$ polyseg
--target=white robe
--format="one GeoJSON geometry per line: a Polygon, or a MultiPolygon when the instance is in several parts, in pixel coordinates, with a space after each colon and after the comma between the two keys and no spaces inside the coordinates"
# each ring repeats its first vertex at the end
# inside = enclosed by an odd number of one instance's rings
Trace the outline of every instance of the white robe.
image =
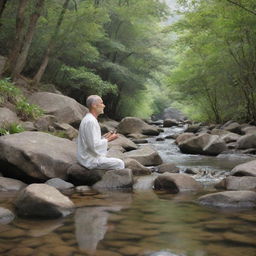
{"type": "Polygon", "coordinates": [[[97,120],[91,113],[87,113],[81,122],[79,129],[78,139],[77,144],[77,158],[79,163],[85,167],[89,169],[124,169],[124,163],[122,160],[115,158],[110,158],[106,157],[107,151],[108,142],[106,138],[101,138],[101,132],[99,124],[97,120]]]}

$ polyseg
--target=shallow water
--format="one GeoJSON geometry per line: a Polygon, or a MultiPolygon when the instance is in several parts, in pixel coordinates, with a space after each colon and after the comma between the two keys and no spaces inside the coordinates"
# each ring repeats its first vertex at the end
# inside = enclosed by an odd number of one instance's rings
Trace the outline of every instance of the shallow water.
{"type": "MultiPolygon", "coordinates": [[[[0,255],[7,256],[46,256],[50,255],[57,256],[85,255],[108,256],[141,256],[156,252],[155,256],[172,256],[176,255],[189,256],[256,256],[256,221],[255,210],[243,210],[208,208],[197,204],[196,200],[202,193],[181,193],[174,195],[163,192],[156,192],[147,189],[151,183],[153,176],[145,176],[138,180],[133,191],[99,192],[91,190],[80,194],[74,193],[69,196],[77,207],[73,215],[55,220],[30,220],[18,218],[8,225],[0,225],[0,255]]],[[[205,174],[194,178],[205,184],[214,182],[224,177],[236,165],[254,159],[256,156],[225,155],[214,157],[181,154],[173,139],[158,142],[153,136],[150,141],[159,152],[164,161],[176,163],[182,170],[188,167],[203,169],[205,174]]],[[[12,202],[16,196],[12,193],[0,193],[0,206],[13,210],[12,202]]],[[[182,132],[183,128],[165,128],[165,132],[161,136],[182,132]]],[[[203,193],[208,193],[213,191],[204,191],[203,193]]]]}
{"type": "MultiPolygon", "coordinates": [[[[199,195],[191,193],[184,193],[173,195],[162,192],[157,194],[153,191],[125,192],[117,192],[99,193],[90,191],[82,195],[74,194],[70,196],[78,208],[73,215],[63,219],[53,220],[28,220],[17,218],[9,225],[0,225],[0,249],[1,255],[78,255],[126,256],[145,255],[150,252],[168,252],[175,255],[198,256],[255,256],[256,248],[255,240],[256,236],[256,222],[255,211],[251,210],[238,211],[207,208],[196,204],[195,200],[199,195]]],[[[2,203],[8,204],[5,198],[2,203]]]]}

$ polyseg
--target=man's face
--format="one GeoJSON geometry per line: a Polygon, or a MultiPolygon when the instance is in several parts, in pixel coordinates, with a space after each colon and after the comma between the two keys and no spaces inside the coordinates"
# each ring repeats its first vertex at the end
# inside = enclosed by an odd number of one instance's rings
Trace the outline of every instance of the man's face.
{"type": "Polygon", "coordinates": [[[97,114],[100,115],[98,114],[103,114],[104,112],[105,105],[104,104],[102,99],[100,98],[93,104],[95,111],[96,109],[97,114]]]}

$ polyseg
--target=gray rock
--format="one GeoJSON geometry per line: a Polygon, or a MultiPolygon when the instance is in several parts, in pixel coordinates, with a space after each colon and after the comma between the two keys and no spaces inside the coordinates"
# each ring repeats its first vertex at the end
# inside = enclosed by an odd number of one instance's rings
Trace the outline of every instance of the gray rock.
{"type": "Polygon", "coordinates": [[[256,126],[246,125],[248,126],[245,126],[242,128],[241,129],[242,134],[247,134],[245,135],[249,134],[256,133],[256,126]]]}
{"type": "Polygon", "coordinates": [[[228,177],[227,177],[225,182],[227,191],[228,190],[255,190],[256,188],[256,177],[246,176],[242,177],[230,176],[228,177]]]}
{"type": "Polygon", "coordinates": [[[59,190],[63,190],[73,188],[74,186],[73,184],[65,181],[59,178],[53,178],[48,180],[44,183],[54,187],[59,190]]]}
{"type": "Polygon", "coordinates": [[[47,131],[49,130],[49,126],[53,126],[56,121],[56,117],[52,115],[45,115],[37,119],[34,123],[34,125],[38,131],[47,131]]]}
{"type": "Polygon", "coordinates": [[[178,136],[175,141],[175,143],[179,145],[181,143],[187,140],[188,139],[189,139],[196,136],[195,135],[194,133],[190,133],[186,132],[187,133],[183,133],[179,135],[178,136]]]}
{"type": "Polygon", "coordinates": [[[66,139],[61,138],[42,132],[21,132],[23,133],[14,134],[0,137],[0,163],[5,166],[3,173],[5,176],[14,177],[21,175],[26,175],[26,176],[42,180],[47,180],[51,178],[57,177],[65,179],[67,175],[67,170],[72,164],[76,162],[76,144],[66,139]]]}
{"type": "Polygon", "coordinates": [[[179,124],[179,122],[177,120],[169,118],[170,119],[165,119],[163,125],[163,127],[167,127],[178,126],[179,124]]]}
{"type": "Polygon", "coordinates": [[[144,139],[133,139],[132,141],[136,144],[144,144],[148,143],[148,140],[144,139]]]}
{"type": "Polygon", "coordinates": [[[0,208],[0,224],[4,224],[5,225],[11,222],[15,217],[15,215],[9,210],[5,208],[1,207],[0,208]]]}
{"type": "Polygon", "coordinates": [[[188,132],[197,133],[201,127],[201,124],[199,123],[197,124],[189,125],[185,131],[183,132],[190,133],[188,132]]]}
{"type": "Polygon", "coordinates": [[[79,186],[75,187],[76,192],[81,193],[87,192],[91,190],[92,189],[88,186],[79,186]]]}
{"type": "Polygon", "coordinates": [[[73,99],[69,97],[62,95],[53,93],[45,92],[39,92],[32,94],[28,99],[30,103],[39,105],[45,112],[47,114],[53,115],[56,116],[58,122],[63,123],[67,123],[72,125],[76,127],[78,127],[81,121],[84,116],[88,111],[88,109],[73,99]]]}
{"type": "Polygon", "coordinates": [[[256,177],[256,160],[254,160],[235,166],[231,171],[231,175],[234,176],[252,176],[256,177]]]}
{"type": "Polygon", "coordinates": [[[224,130],[231,132],[240,134],[241,132],[241,126],[240,124],[236,122],[233,122],[223,127],[224,130]]]}
{"type": "Polygon", "coordinates": [[[248,134],[240,137],[242,138],[238,139],[237,144],[237,148],[240,149],[256,148],[256,133],[251,133],[253,134],[248,134]]]}
{"type": "Polygon", "coordinates": [[[126,150],[133,150],[138,148],[138,146],[132,141],[121,134],[118,135],[120,136],[116,139],[110,142],[109,143],[108,145],[110,148],[114,146],[120,146],[124,148],[126,150]]]}
{"type": "Polygon", "coordinates": [[[172,173],[178,173],[179,171],[179,169],[175,164],[171,163],[165,163],[158,166],[158,172],[161,173],[169,172],[172,173]]]}
{"type": "Polygon", "coordinates": [[[217,155],[227,149],[227,147],[224,141],[219,138],[219,136],[215,135],[211,135],[207,133],[202,133],[204,134],[200,134],[197,136],[192,137],[186,140],[179,143],[178,145],[180,149],[183,153],[197,154],[212,155],[217,155]]]}
{"type": "Polygon", "coordinates": [[[229,132],[229,133],[221,135],[220,138],[226,142],[227,143],[235,142],[240,139],[241,136],[235,133],[229,132]]]}
{"type": "Polygon", "coordinates": [[[36,131],[37,129],[34,125],[34,123],[30,121],[25,121],[27,122],[22,122],[21,125],[24,129],[24,130],[29,131],[36,131]]]}
{"type": "Polygon", "coordinates": [[[54,126],[57,130],[65,131],[65,133],[68,138],[68,139],[72,140],[78,136],[78,130],[73,127],[70,125],[66,123],[55,123],[54,126]]]}
{"type": "Polygon", "coordinates": [[[154,166],[162,164],[162,160],[160,156],[157,151],[154,150],[151,146],[147,145],[143,146],[142,145],[139,149],[124,153],[124,156],[127,158],[131,158],[136,160],[140,163],[145,166],[154,166]]]}
{"type": "Polygon", "coordinates": [[[101,180],[102,176],[105,174],[106,170],[95,170],[97,169],[90,170],[84,167],[77,163],[74,163],[67,171],[69,181],[76,186],[85,185],[91,186],[97,182],[101,180]]]}
{"type": "Polygon", "coordinates": [[[101,180],[95,184],[93,186],[94,189],[116,189],[131,188],[133,184],[133,178],[132,171],[129,169],[121,169],[119,170],[110,170],[104,174],[101,180]]]}
{"type": "Polygon", "coordinates": [[[157,190],[167,190],[171,193],[177,193],[183,191],[193,191],[200,190],[202,189],[202,185],[189,175],[185,174],[167,173],[163,173],[165,174],[160,175],[155,179],[154,184],[154,188],[157,190]]]}
{"type": "Polygon", "coordinates": [[[7,108],[3,107],[4,108],[0,107],[0,127],[6,128],[4,127],[6,127],[10,124],[15,123],[19,123],[19,119],[16,114],[17,113],[15,113],[7,108]]]}
{"type": "Polygon", "coordinates": [[[24,190],[20,191],[15,201],[15,205],[17,210],[17,214],[22,217],[50,218],[57,218],[61,217],[66,216],[73,212],[74,208],[74,205],[70,199],[62,194],[55,188],[46,184],[32,184],[27,186],[24,190]]]}
{"type": "Polygon", "coordinates": [[[0,177],[0,191],[18,191],[25,187],[28,184],[26,184],[21,181],[15,179],[3,177],[0,177]]]}
{"type": "Polygon", "coordinates": [[[135,133],[135,134],[139,133],[146,135],[158,135],[159,133],[159,132],[156,127],[149,125],[145,122],[139,118],[133,117],[124,117],[126,118],[122,119],[117,128],[118,132],[125,135],[135,133]]]}
{"type": "Polygon", "coordinates": [[[208,194],[203,196],[199,197],[198,202],[203,205],[219,207],[226,208],[247,208],[256,207],[256,192],[250,191],[226,191],[224,192],[220,192],[208,194]]]}
{"type": "Polygon", "coordinates": [[[125,167],[132,170],[133,175],[138,175],[136,176],[143,175],[147,175],[151,174],[151,173],[150,169],[145,167],[137,161],[135,159],[131,159],[129,158],[124,160],[125,163],[125,167]]]}

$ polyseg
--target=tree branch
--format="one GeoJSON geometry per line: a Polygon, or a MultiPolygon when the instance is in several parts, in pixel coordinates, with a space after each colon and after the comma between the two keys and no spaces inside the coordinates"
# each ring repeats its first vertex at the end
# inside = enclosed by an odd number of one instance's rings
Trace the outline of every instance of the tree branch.
{"type": "Polygon", "coordinates": [[[256,12],[252,10],[251,10],[244,6],[239,3],[236,2],[231,0],[227,0],[228,2],[241,8],[248,12],[253,14],[256,15],[256,12]]]}

